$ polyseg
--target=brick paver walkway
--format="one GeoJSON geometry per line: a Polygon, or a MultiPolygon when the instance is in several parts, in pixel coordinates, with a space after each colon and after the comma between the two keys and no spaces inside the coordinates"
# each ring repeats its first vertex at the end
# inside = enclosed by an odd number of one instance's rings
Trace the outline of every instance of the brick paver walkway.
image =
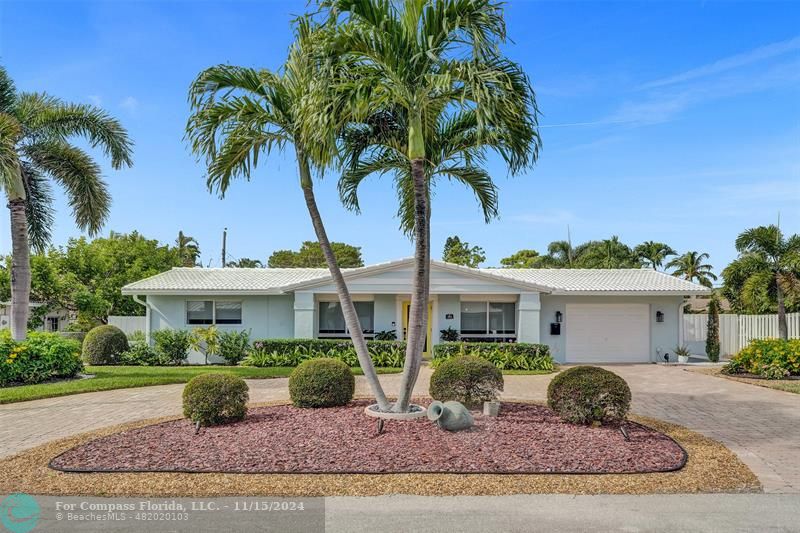
{"type": "MultiPolygon", "coordinates": [[[[800,396],[661,365],[622,365],[609,368],[623,376],[632,387],[634,412],[680,424],[723,442],[731,449],[756,473],[768,492],[800,492],[800,396]]],[[[0,405],[0,458],[51,440],[118,423],[180,413],[182,384],[92,393],[4,405],[0,405]]],[[[506,376],[505,398],[544,400],[551,376],[506,376]]],[[[251,400],[257,402],[288,398],[287,379],[249,380],[251,400]]],[[[381,377],[388,393],[393,394],[399,386],[400,375],[386,375],[381,377]]],[[[425,367],[416,385],[416,394],[425,394],[430,373],[425,367]]],[[[368,394],[369,390],[362,378],[357,379],[357,394],[368,394]]]]}

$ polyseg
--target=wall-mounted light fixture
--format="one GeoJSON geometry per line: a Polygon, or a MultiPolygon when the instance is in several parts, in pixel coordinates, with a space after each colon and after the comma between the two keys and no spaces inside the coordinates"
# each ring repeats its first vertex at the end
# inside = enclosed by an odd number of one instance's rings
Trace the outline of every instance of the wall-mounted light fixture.
{"type": "Polygon", "coordinates": [[[660,323],[664,322],[664,313],[661,311],[657,311],[656,314],[656,322],[660,323]]]}
{"type": "Polygon", "coordinates": [[[555,319],[556,323],[561,323],[563,318],[563,316],[561,312],[560,311],[556,311],[555,314],[555,319]]]}

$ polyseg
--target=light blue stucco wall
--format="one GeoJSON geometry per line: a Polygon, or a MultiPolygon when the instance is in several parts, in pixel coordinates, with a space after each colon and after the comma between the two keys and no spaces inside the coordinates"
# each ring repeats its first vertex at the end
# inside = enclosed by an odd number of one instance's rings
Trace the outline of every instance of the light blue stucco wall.
{"type": "MultiPolygon", "coordinates": [[[[460,314],[461,305],[460,304],[460,295],[438,295],[438,319],[437,326],[440,331],[451,327],[457,330],[460,330],[461,319],[460,314]],[[446,318],[449,313],[454,317],[450,319],[446,318]]],[[[434,344],[440,343],[440,332],[431,332],[434,339],[434,344]]]]}
{"type": "Polygon", "coordinates": [[[621,296],[554,296],[541,294],[540,342],[550,345],[552,355],[557,362],[566,362],[566,338],[569,333],[569,317],[566,313],[566,304],[600,304],[607,303],[612,304],[633,303],[648,304],[650,308],[650,361],[657,361],[657,349],[670,353],[671,360],[675,360],[674,349],[679,341],[679,308],[683,301],[683,297],[667,296],[663,297],[621,296]],[[557,336],[550,335],[550,324],[555,321],[555,311],[560,311],[563,315],[561,327],[561,334],[557,336]],[[656,311],[662,311],[664,315],[664,322],[656,322],[656,311]]]}
{"type": "MultiPolygon", "coordinates": [[[[236,331],[249,330],[251,339],[268,338],[289,338],[293,337],[294,323],[293,295],[259,296],[188,297],[184,296],[147,296],[150,307],[150,324],[151,332],[161,329],[180,329],[189,330],[197,326],[186,325],[186,300],[242,301],[242,325],[217,325],[219,331],[236,331]]],[[[205,362],[204,356],[198,352],[191,352],[189,358],[189,364],[201,364],[205,362]]],[[[211,358],[209,362],[223,362],[222,358],[211,358]]]]}

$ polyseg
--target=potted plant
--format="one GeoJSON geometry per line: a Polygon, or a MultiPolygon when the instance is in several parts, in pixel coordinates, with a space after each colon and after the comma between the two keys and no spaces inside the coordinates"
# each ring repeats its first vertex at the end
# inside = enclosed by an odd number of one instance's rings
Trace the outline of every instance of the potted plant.
{"type": "Polygon", "coordinates": [[[689,362],[689,358],[691,354],[690,350],[689,350],[688,346],[684,345],[682,346],[677,346],[674,351],[678,358],[678,362],[681,364],[686,364],[689,362]]]}

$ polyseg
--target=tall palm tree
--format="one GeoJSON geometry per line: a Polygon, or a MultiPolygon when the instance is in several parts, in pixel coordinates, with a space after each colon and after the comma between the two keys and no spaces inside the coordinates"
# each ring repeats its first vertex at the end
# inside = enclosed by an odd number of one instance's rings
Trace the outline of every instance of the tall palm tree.
{"type": "Polygon", "coordinates": [[[324,107],[330,85],[323,54],[315,50],[315,43],[325,42],[323,30],[305,19],[299,19],[296,28],[296,40],[290,49],[288,58],[281,72],[226,65],[214,66],[200,73],[190,87],[190,101],[193,112],[187,124],[187,134],[194,152],[205,160],[208,172],[207,185],[223,197],[233,178],[250,178],[262,153],[268,155],[275,149],[293,147],[298,167],[299,182],[312,223],[339,296],[346,325],[349,330],[363,371],[382,411],[390,408],[372,363],[354,305],[333,251],[315,199],[311,170],[323,171],[335,154],[335,133],[320,135],[319,128],[332,128],[331,124],[322,121],[327,117],[334,118],[337,114],[324,107]],[[305,122],[312,115],[316,115],[315,127],[319,140],[310,140],[305,122]]]}
{"type": "Polygon", "coordinates": [[[712,288],[712,281],[717,280],[717,276],[713,272],[713,266],[703,262],[711,257],[706,253],[700,253],[696,251],[689,251],[673,259],[665,267],[669,269],[673,269],[672,276],[680,277],[689,281],[696,282],[708,288],[712,288]]]}
{"type": "Polygon", "coordinates": [[[553,241],[548,246],[548,266],[552,267],[571,268],[575,268],[575,262],[578,258],[578,252],[572,245],[570,241],[566,240],[562,240],[560,241],[553,241]]]}
{"type": "Polygon", "coordinates": [[[662,266],[667,257],[676,255],[676,251],[665,243],[650,241],[646,241],[635,247],[633,251],[636,256],[655,270],[662,266]]]}
{"type": "Polygon", "coordinates": [[[175,242],[179,257],[183,267],[196,267],[200,252],[199,244],[195,238],[184,234],[181,229],[179,232],[175,242]]]}
{"type": "Polygon", "coordinates": [[[788,328],[786,316],[786,298],[796,300],[800,298],[800,235],[795,234],[786,238],[777,225],[771,225],[747,229],[736,238],[736,249],[741,255],[722,272],[727,286],[739,271],[745,273],[738,297],[751,307],[756,307],[759,300],[775,304],[777,308],[779,337],[783,339],[788,339],[788,328]]]}
{"type": "Polygon", "coordinates": [[[111,200],[99,166],[89,154],[68,142],[74,136],[84,137],[91,146],[101,148],[115,169],[132,165],[132,144],[125,130],[118,121],[100,109],[88,105],[67,103],[44,93],[18,93],[5,68],[0,67],[0,186],[5,194],[10,212],[12,249],[12,308],[11,329],[14,340],[26,338],[31,284],[30,248],[43,249],[49,241],[53,217],[53,199],[48,177],[64,188],[77,226],[93,235],[100,230],[108,215],[111,200]]]}
{"type": "Polygon", "coordinates": [[[575,266],[582,268],[604,268],[608,269],[629,268],[633,268],[640,265],[632,250],[626,245],[620,241],[618,236],[613,236],[609,239],[605,239],[601,241],[589,241],[578,246],[575,251],[575,255],[579,258],[575,261],[575,266]]]}
{"type": "Polygon", "coordinates": [[[320,3],[332,19],[341,22],[332,45],[348,65],[347,76],[337,83],[340,93],[360,121],[385,110],[404,120],[407,137],[394,153],[406,159],[409,168],[408,191],[403,196],[413,200],[415,261],[408,328],[408,343],[400,392],[393,411],[408,411],[411,392],[418,376],[425,339],[430,279],[430,185],[425,161],[434,156],[429,151],[431,139],[435,138],[441,115],[452,110],[473,111],[478,125],[486,131],[496,127],[510,132],[510,146],[499,151],[513,174],[533,163],[539,146],[534,95],[527,77],[517,64],[501,56],[498,51],[499,44],[505,41],[506,31],[502,8],[490,0],[410,0],[400,3],[383,0],[327,0],[320,3]]]}

